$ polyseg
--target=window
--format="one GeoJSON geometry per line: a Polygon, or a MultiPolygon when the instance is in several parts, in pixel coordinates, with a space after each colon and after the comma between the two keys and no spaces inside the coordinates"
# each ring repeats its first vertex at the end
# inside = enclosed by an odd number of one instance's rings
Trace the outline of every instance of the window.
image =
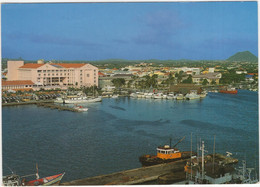
{"type": "Polygon", "coordinates": [[[38,74],[39,78],[41,75],[42,74],[38,74]]]}
{"type": "Polygon", "coordinates": [[[89,74],[86,74],[87,77],[89,77],[89,74]]]}
{"type": "Polygon", "coordinates": [[[43,72],[46,72],[46,70],[43,70],[43,72]]]}
{"type": "Polygon", "coordinates": [[[47,70],[47,72],[50,72],[50,70],[47,70]]]}
{"type": "Polygon", "coordinates": [[[96,72],[96,70],[93,71],[96,72]]]}
{"type": "Polygon", "coordinates": [[[54,72],[54,70],[51,71],[54,72]]]}
{"type": "Polygon", "coordinates": [[[57,73],[59,70],[56,70],[57,73]]]}
{"type": "Polygon", "coordinates": [[[51,75],[54,76],[54,73],[51,75]]]}
{"type": "Polygon", "coordinates": [[[42,70],[37,70],[37,72],[42,72],[42,70]]]}
{"type": "Polygon", "coordinates": [[[46,74],[43,75],[46,76],[46,74]]]}

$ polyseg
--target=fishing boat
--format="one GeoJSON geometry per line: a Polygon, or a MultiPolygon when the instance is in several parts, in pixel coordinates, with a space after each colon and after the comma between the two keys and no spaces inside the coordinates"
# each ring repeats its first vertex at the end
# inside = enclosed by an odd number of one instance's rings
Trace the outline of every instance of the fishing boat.
{"type": "Polygon", "coordinates": [[[118,95],[112,95],[111,99],[112,98],[118,98],[120,96],[118,95]]]}
{"type": "Polygon", "coordinates": [[[63,177],[65,173],[60,173],[62,174],[59,174],[43,178],[41,178],[30,181],[27,182],[22,180],[22,185],[27,186],[37,186],[42,185],[46,186],[51,185],[58,185],[63,177]]]}
{"type": "Polygon", "coordinates": [[[64,99],[60,97],[59,97],[55,99],[54,102],[55,103],[63,103],[64,101],[64,99]]]}
{"type": "Polygon", "coordinates": [[[237,94],[238,91],[234,88],[229,88],[225,89],[219,90],[219,93],[232,94],[237,94]]]}
{"type": "MultiPolygon", "coordinates": [[[[171,162],[176,161],[182,159],[189,158],[191,154],[191,151],[181,152],[174,146],[176,146],[186,137],[184,137],[176,143],[172,148],[171,143],[171,139],[170,141],[170,145],[166,145],[157,147],[157,155],[144,155],[140,157],[139,158],[140,163],[141,161],[142,166],[149,166],[154,165],[171,162]]],[[[192,155],[196,155],[197,154],[192,152],[192,155]]]]}
{"type": "Polygon", "coordinates": [[[65,172],[60,174],[55,175],[42,178],[39,177],[38,170],[38,165],[36,165],[37,170],[36,174],[32,174],[24,176],[20,176],[16,174],[12,173],[11,175],[3,176],[3,185],[6,186],[37,186],[42,185],[46,186],[51,185],[58,185],[65,174],[65,172]],[[32,176],[36,176],[36,179],[32,180],[30,180],[27,178],[32,176]]]}
{"type": "Polygon", "coordinates": [[[145,95],[145,98],[149,99],[154,98],[154,93],[147,93],[149,94],[145,95]]]}

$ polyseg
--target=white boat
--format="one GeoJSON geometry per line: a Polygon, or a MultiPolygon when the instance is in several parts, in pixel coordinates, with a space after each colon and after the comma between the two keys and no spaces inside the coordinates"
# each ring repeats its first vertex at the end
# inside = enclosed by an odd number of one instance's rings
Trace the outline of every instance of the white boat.
{"type": "Polygon", "coordinates": [[[144,96],[145,95],[141,92],[137,92],[137,98],[143,98],[144,96]]]}
{"type": "Polygon", "coordinates": [[[56,103],[63,103],[63,101],[64,99],[60,97],[57,98],[53,101],[56,103]]]}
{"type": "Polygon", "coordinates": [[[120,96],[118,95],[112,95],[111,99],[112,98],[118,98],[120,96]]]}
{"type": "Polygon", "coordinates": [[[183,100],[184,98],[183,94],[177,94],[177,95],[176,99],[179,100],[183,100]]]}
{"type": "Polygon", "coordinates": [[[193,93],[190,93],[186,94],[185,98],[188,100],[199,99],[200,99],[200,95],[193,93]]]}
{"type": "Polygon", "coordinates": [[[136,93],[132,93],[131,92],[130,97],[137,98],[137,94],[136,93]]]}
{"type": "Polygon", "coordinates": [[[147,93],[149,94],[145,95],[145,98],[151,99],[149,98],[154,98],[154,94],[152,93],[147,93]]]}
{"type": "Polygon", "coordinates": [[[154,99],[162,99],[163,95],[162,93],[158,93],[154,95],[154,99]]]}
{"type": "Polygon", "coordinates": [[[167,99],[167,95],[163,94],[162,98],[165,99],[167,99]]]}
{"type": "Polygon", "coordinates": [[[64,102],[66,104],[72,104],[83,103],[87,103],[98,102],[102,101],[102,98],[100,97],[95,98],[79,97],[71,97],[73,98],[65,99],[64,102]]]}
{"type": "Polygon", "coordinates": [[[88,108],[86,108],[82,106],[77,106],[77,105],[73,108],[79,111],[80,112],[84,112],[88,111],[88,108]]]}
{"type": "Polygon", "coordinates": [[[177,98],[173,95],[175,94],[168,94],[166,98],[166,99],[171,100],[173,100],[177,98]]]}

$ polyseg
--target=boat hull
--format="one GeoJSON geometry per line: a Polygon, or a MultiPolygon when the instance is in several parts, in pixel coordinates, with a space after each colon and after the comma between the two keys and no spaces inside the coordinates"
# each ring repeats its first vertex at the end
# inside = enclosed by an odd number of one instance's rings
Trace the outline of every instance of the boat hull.
{"type": "Polygon", "coordinates": [[[224,90],[220,90],[219,93],[232,94],[237,94],[238,91],[236,90],[230,90],[232,91],[224,90]]]}
{"type": "Polygon", "coordinates": [[[61,174],[55,175],[47,177],[34,180],[26,182],[25,183],[24,185],[27,186],[37,186],[41,185],[46,186],[51,185],[55,185],[59,184],[65,173],[63,173],[61,174]]]}
{"type": "MultiPolygon", "coordinates": [[[[181,152],[181,157],[173,159],[163,159],[159,158],[156,156],[146,155],[142,155],[144,156],[139,157],[139,161],[141,162],[142,166],[150,166],[160,164],[174,162],[182,159],[186,159],[191,157],[191,152],[189,151],[185,151],[187,152],[181,152]]],[[[192,156],[194,156],[197,154],[193,152],[192,151],[192,156]]]]}

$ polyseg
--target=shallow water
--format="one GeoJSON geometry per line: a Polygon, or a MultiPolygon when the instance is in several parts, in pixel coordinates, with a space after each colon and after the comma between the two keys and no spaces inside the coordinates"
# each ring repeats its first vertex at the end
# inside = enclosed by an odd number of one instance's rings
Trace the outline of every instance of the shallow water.
{"type": "Polygon", "coordinates": [[[11,173],[8,167],[20,175],[35,173],[35,163],[39,164],[39,173],[42,177],[59,173],[66,171],[63,181],[67,181],[125,170],[140,167],[138,156],[145,154],[155,154],[156,146],[168,143],[171,137],[173,145],[184,136],[187,137],[177,146],[181,151],[190,150],[190,138],[192,132],[193,142],[193,150],[196,151],[196,140],[203,139],[208,153],[213,153],[213,138],[216,134],[216,152],[224,154],[228,151],[232,153],[235,158],[247,160],[248,167],[258,166],[259,145],[258,140],[258,93],[240,90],[237,95],[214,93],[209,93],[207,97],[201,100],[184,101],[168,100],[134,99],[125,97],[114,99],[110,98],[104,99],[101,103],[83,104],[89,108],[88,112],[82,113],[77,113],[40,107],[34,105],[7,107],[2,108],[3,175],[11,173]]]}

